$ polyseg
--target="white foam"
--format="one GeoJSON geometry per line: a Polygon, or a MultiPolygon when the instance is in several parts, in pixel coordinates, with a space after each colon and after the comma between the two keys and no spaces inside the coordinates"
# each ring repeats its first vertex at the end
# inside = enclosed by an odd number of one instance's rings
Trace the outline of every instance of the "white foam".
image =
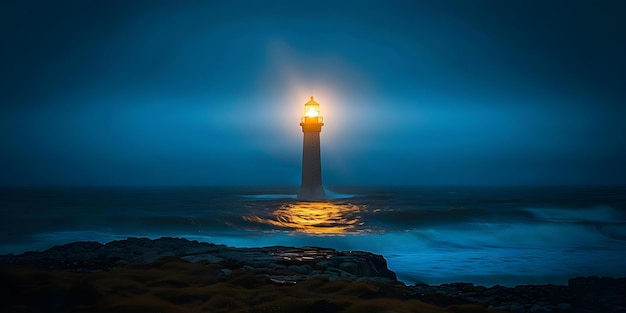
{"type": "Polygon", "coordinates": [[[343,199],[352,198],[356,196],[352,194],[346,194],[336,193],[325,188],[326,197],[329,199],[343,199]]]}
{"type": "MultiPolygon", "coordinates": [[[[242,195],[241,197],[252,199],[265,200],[293,199],[297,199],[297,194],[258,194],[254,195],[242,195]]],[[[326,199],[330,200],[335,199],[346,199],[356,197],[352,194],[347,194],[337,193],[327,189],[328,188],[323,188],[326,195],[326,199]]]]}

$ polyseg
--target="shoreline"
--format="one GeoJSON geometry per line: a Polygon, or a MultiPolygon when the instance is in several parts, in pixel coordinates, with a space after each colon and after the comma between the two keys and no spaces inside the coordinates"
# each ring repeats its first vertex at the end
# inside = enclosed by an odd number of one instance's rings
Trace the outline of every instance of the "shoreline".
{"type": "Polygon", "coordinates": [[[179,238],[163,237],[158,239],[128,238],[103,244],[96,242],[76,242],[54,247],[40,252],[0,255],[0,271],[3,279],[10,282],[3,293],[8,299],[2,299],[7,312],[37,312],[37,301],[27,301],[23,299],[39,299],[49,307],[50,297],[43,297],[37,285],[48,284],[51,292],[63,299],[60,311],[96,311],[117,310],[125,303],[140,305],[130,300],[139,296],[133,292],[121,296],[112,291],[132,286],[142,291],[139,295],[152,299],[148,302],[169,311],[203,308],[220,311],[219,305],[212,302],[217,291],[201,290],[203,286],[219,286],[224,290],[232,288],[238,292],[240,288],[271,292],[271,296],[249,302],[239,299],[229,299],[232,305],[242,302],[241,310],[258,309],[275,302],[294,302],[291,292],[309,294],[295,299],[316,299],[317,302],[303,301],[296,309],[320,306],[327,312],[347,312],[362,305],[373,305],[382,301],[395,308],[414,306],[428,308],[434,312],[450,310],[484,312],[495,310],[510,312],[626,312],[626,300],[620,298],[626,291],[626,278],[596,277],[578,277],[570,279],[568,285],[522,285],[514,287],[490,286],[474,286],[470,281],[433,286],[425,284],[408,285],[398,280],[395,273],[389,269],[383,256],[361,251],[344,251],[315,247],[298,248],[281,246],[254,248],[236,248],[179,238]],[[72,288],[67,285],[90,291],[87,302],[74,299],[72,288]],[[185,277],[189,272],[211,272],[212,278],[206,281],[195,281],[195,277],[185,277]],[[167,299],[173,294],[179,294],[188,301],[167,299]],[[110,282],[118,279],[119,286],[111,289],[110,282]],[[159,280],[161,275],[174,277],[164,282],[159,280]],[[53,281],[67,281],[58,287],[53,281]],[[145,280],[132,280],[136,276],[142,276],[145,280]],[[333,292],[323,292],[328,287],[333,292]],[[40,279],[30,280],[34,275],[40,279]],[[154,295],[160,290],[161,296],[154,295]]]}

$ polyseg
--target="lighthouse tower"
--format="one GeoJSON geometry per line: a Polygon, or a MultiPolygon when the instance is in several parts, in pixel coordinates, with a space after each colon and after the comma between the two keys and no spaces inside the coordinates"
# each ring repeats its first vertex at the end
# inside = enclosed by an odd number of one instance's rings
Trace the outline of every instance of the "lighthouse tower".
{"type": "Polygon", "coordinates": [[[325,198],[325,193],[322,186],[321,167],[320,144],[320,134],[323,124],[319,109],[319,104],[315,101],[312,95],[309,102],[305,103],[305,113],[301,120],[300,125],[304,134],[303,145],[302,168],[302,181],[300,190],[298,194],[298,199],[307,200],[317,200],[325,198]]]}

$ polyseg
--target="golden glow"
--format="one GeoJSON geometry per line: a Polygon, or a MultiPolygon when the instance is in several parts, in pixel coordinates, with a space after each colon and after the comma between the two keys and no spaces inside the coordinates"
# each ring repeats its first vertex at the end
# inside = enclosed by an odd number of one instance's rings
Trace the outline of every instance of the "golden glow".
{"type": "Polygon", "coordinates": [[[305,116],[310,117],[317,117],[319,114],[320,113],[313,108],[310,108],[307,112],[306,110],[305,116]]]}
{"type": "Polygon", "coordinates": [[[317,202],[298,202],[292,203],[284,204],[274,211],[271,218],[263,218],[256,216],[250,217],[244,216],[243,219],[247,221],[271,225],[280,227],[300,233],[320,235],[334,235],[352,233],[359,233],[363,231],[360,213],[362,209],[356,205],[345,203],[317,202]]]}
{"type": "MultiPolygon", "coordinates": [[[[326,116],[331,116],[333,121],[345,121],[342,123],[330,123],[324,125],[324,138],[322,145],[330,147],[336,145],[338,140],[345,138],[340,130],[344,127],[345,124],[350,122],[344,103],[351,103],[349,99],[345,99],[346,96],[338,92],[336,85],[328,84],[325,85],[303,79],[307,77],[306,75],[300,76],[298,73],[294,72],[284,77],[284,83],[285,89],[280,92],[276,93],[276,99],[273,99],[267,112],[271,112],[272,116],[263,120],[269,124],[265,127],[275,128],[277,134],[282,138],[289,140],[289,144],[293,146],[300,145],[302,140],[302,134],[297,124],[298,118],[301,118],[300,122],[304,123],[308,117],[309,122],[315,122],[316,118],[318,122],[322,123],[326,116]],[[307,110],[303,107],[304,102],[309,99],[312,94],[322,102],[318,116],[311,118],[306,115],[307,110]],[[323,120],[320,115],[325,115],[323,120]]],[[[269,149],[267,143],[259,144],[260,149],[267,149],[267,153],[271,154],[276,153],[277,149],[273,147],[269,149]]]]}
{"type": "Polygon", "coordinates": [[[311,118],[320,116],[320,109],[319,105],[320,104],[315,101],[313,96],[311,96],[309,101],[305,104],[305,117],[309,117],[311,118]]]}

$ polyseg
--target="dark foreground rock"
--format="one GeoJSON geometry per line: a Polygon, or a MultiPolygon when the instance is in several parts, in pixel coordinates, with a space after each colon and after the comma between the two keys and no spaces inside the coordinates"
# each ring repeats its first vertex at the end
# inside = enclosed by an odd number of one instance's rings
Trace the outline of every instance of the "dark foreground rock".
{"type": "Polygon", "coordinates": [[[0,264],[20,264],[47,268],[81,272],[104,271],[124,264],[147,264],[166,257],[178,258],[193,263],[209,263],[232,262],[245,268],[283,270],[294,273],[288,277],[280,277],[284,280],[300,280],[305,278],[321,276],[333,280],[339,278],[351,280],[362,279],[382,279],[396,281],[396,274],[387,268],[386,260],[380,255],[359,251],[338,251],[331,249],[312,247],[297,248],[280,246],[257,248],[236,248],[178,238],[163,237],[158,239],[134,238],[102,244],[97,242],[76,242],[54,247],[41,252],[28,252],[18,255],[0,255],[0,264]]]}
{"type": "Polygon", "coordinates": [[[44,251],[0,256],[0,312],[521,312],[626,313],[626,278],[610,278],[584,277],[571,279],[567,286],[543,285],[528,285],[511,288],[499,286],[488,288],[467,283],[458,283],[433,286],[422,284],[406,287],[387,266],[382,256],[360,251],[341,251],[312,247],[296,248],[290,247],[236,248],[176,238],[162,238],[154,240],[143,238],[131,238],[104,244],[93,242],[78,242],[54,247],[44,251]]]}
{"type": "Polygon", "coordinates": [[[452,303],[435,305],[416,299],[405,285],[395,279],[395,274],[388,269],[382,256],[364,252],[353,251],[343,252],[330,249],[308,247],[304,248],[276,247],[241,249],[174,238],[149,239],[132,238],[103,244],[92,242],[78,242],[55,247],[44,251],[0,256],[0,312],[434,312],[490,312],[485,305],[452,303]]]}
{"type": "Polygon", "coordinates": [[[511,288],[500,286],[496,286],[489,288],[482,286],[475,286],[470,283],[456,283],[437,286],[417,285],[411,287],[417,298],[430,303],[436,303],[439,298],[449,302],[450,297],[465,300],[472,303],[481,303],[488,304],[490,309],[519,313],[531,312],[535,313],[556,312],[597,313],[601,312],[614,313],[626,313],[626,278],[596,277],[578,277],[569,280],[568,286],[554,285],[522,285],[511,288]]]}

